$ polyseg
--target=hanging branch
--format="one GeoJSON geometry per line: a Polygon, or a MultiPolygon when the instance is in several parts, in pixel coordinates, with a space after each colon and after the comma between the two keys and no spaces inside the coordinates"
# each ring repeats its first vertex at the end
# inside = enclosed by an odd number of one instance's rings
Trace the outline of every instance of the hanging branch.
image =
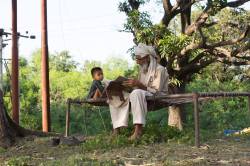
{"type": "Polygon", "coordinates": [[[197,2],[203,1],[201,0],[191,0],[190,2],[184,3],[184,1],[182,0],[176,0],[176,4],[173,6],[170,1],[171,0],[163,0],[164,15],[162,19],[162,22],[167,28],[169,24],[172,19],[176,17],[175,16],[183,12],[189,8],[194,4],[197,2]]]}
{"type": "MultiPolygon", "coordinates": [[[[213,6],[208,4],[201,14],[198,17],[191,25],[186,28],[185,33],[187,35],[192,35],[195,31],[201,27],[206,25],[206,22],[208,18],[212,11],[214,12],[212,7],[213,6]]],[[[250,0],[237,0],[235,1],[229,2],[221,5],[219,9],[217,9],[216,13],[223,9],[227,7],[230,7],[235,8],[240,6],[246,3],[247,2],[249,2],[250,0]]]]}

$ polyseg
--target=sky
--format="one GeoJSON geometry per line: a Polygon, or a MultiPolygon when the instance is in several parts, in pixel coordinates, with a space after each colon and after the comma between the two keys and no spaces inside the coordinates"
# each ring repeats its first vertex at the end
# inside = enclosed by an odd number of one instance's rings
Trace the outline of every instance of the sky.
{"type": "MultiPolygon", "coordinates": [[[[103,1],[97,0],[93,0],[89,1],[85,0],[48,0],[48,33],[49,51],[52,53],[68,49],[75,60],[81,63],[85,60],[100,60],[102,61],[111,56],[118,56],[130,60],[130,56],[127,52],[128,49],[133,46],[133,37],[131,34],[118,32],[122,27],[126,17],[123,13],[118,13],[118,0],[107,0],[103,1]]],[[[18,2],[18,31],[25,34],[26,31],[29,31],[29,34],[36,35],[36,40],[24,39],[19,39],[19,55],[29,58],[34,50],[39,49],[41,44],[40,4],[40,0],[23,0],[18,2]]],[[[4,28],[7,32],[11,31],[11,0],[0,0],[0,28],[4,28]]],[[[9,46],[4,49],[4,58],[10,57],[11,49],[9,41],[9,46]]]]}
{"type": "MultiPolygon", "coordinates": [[[[86,60],[97,60],[104,61],[109,57],[114,56],[118,56],[132,62],[130,55],[126,51],[133,46],[133,38],[132,34],[118,31],[122,29],[126,18],[125,14],[118,11],[118,6],[119,0],[48,0],[48,35],[49,49],[50,53],[59,52],[63,50],[68,50],[74,59],[81,64],[86,60]]],[[[19,39],[19,54],[29,59],[30,59],[32,52],[41,47],[41,32],[40,28],[41,26],[40,22],[41,18],[40,4],[40,0],[18,0],[18,32],[25,34],[26,30],[31,35],[36,35],[36,39],[33,40],[29,39],[19,39]]],[[[0,28],[5,28],[5,31],[11,32],[11,0],[0,0],[0,28]]],[[[151,4],[144,8],[150,10],[155,21],[160,21],[162,15],[161,11],[156,10],[156,7],[151,4]]],[[[3,50],[3,58],[10,58],[11,49],[10,44],[3,50]]],[[[245,8],[250,9],[250,3],[245,4],[245,8]]]]}

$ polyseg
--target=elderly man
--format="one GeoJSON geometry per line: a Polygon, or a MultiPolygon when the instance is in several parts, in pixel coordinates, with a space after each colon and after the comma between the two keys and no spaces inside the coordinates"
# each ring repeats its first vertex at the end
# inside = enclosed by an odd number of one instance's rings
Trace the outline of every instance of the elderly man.
{"type": "Polygon", "coordinates": [[[134,79],[131,79],[122,83],[126,86],[133,87],[134,89],[130,94],[123,92],[126,100],[122,103],[118,98],[114,98],[108,102],[109,104],[112,122],[114,130],[114,134],[118,134],[120,128],[128,126],[129,108],[129,104],[131,104],[131,110],[133,118],[134,131],[130,138],[132,140],[139,138],[142,134],[142,128],[146,123],[147,105],[146,96],[151,96],[154,94],[167,94],[168,90],[168,72],[164,67],[157,63],[157,56],[155,51],[153,47],[145,45],[140,43],[135,49],[136,62],[140,67],[138,80],[134,79]]]}

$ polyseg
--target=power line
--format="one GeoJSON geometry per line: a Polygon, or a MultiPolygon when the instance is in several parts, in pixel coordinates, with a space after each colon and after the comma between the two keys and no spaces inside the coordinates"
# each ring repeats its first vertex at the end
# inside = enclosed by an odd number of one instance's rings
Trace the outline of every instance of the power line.
{"type": "MultiPolygon", "coordinates": [[[[91,20],[95,20],[102,19],[106,17],[110,18],[114,18],[114,14],[111,14],[107,15],[103,15],[92,17],[87,17],[79,18],[67,19],[63,21],[67,23],[75,22],[79,22],[91,20]]],[[[57,24],[56,20],[51,22],[49,23],[51,24],[57,24]]]]}
{"type": "Polygon", "coordinates": [[[57,0],[59,1],[59,9],[60,23],[61,30],[63,43],[64,46],[63,46],[66,51],[66,45],[64,33],[63,23],[62,12],[62,5],[61,0],[57,0]]]}

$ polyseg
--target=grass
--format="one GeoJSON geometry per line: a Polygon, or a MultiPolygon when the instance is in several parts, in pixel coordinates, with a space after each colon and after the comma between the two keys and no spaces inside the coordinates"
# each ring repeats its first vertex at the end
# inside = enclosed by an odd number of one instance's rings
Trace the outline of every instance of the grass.
{"type": "Polygon", "coordinates": [[[7,166],[24,166],[29,165],[52,166],[68,165],[69,166],[81,165],[112,166],[129,164],[134,165],[139,164],[143,165],[147,164],[156,165],[250,165],[249,135],[228,137],[221,139],[212,139],[204,143],[202,147],[198,149],[188,144],[179,142],[173,139],[167,142],[161,142],[149,144],[143,144],[143,142],[132,143],[125,140],[125,136],[114,138],[103,135],[97,136],[84,143],[77,146],[59,146],[53,147],[49,146],[48,141],[51,139],[45,138],[36,138],[32,141],[30,140],[20,140],[16,147],[13,147],[0,154],[0,165],[7,166]]]}
{"type": "Polygon", "coordinates": [[[0,154],[6,152],[6,149],[5,149],[1,147],[0,148],[0,154]]]}
{"type": "MultiPolygon", "coordinates": [[[[115,160],[111,161],[98,161],[97,159],[93,159],[87,158],[80,154],[73,154],[75,155],[71,155],[67,158],[63,160],[56,160],[53,158],[47,158],[47,161],[42,162],[37,165],[42,166],[61,166],[66,164],[70,166],[80,165],[84,165],[105,166],[116,166],[119,164],[125,165],[124,164],[124,162],[115,160]]],[[[3,165],[10,166],[26,166],[31,165],[28,163],[31,163],[33,159],[29,156],[22,156],[20,157],[14,158],[8,159],[10,160],[5,161],[3,165]]]]}
{"type": "MultiPolygon", "coordinates": [[[[112,127],[110,121],[110,116],[108,110],[104,108],[101,110],[102,120],[98,112],[98,108],[78,107],[72,107],[71,133],[81,133],[90,137],[87,141],[77,146],[66,146],[60,145],[56,147],[49,146],[50,138],[36,138],[32,141],[26,140],[22,140],[16,146],[6,150],[0,148],[0,165],[54,165],[109,165],[141,164],[145,162],[150,164],[159,163],[162,165],[209,165],[213,163],[220,165],[224,163],[231,165],[236,165],[240,162],[246,165],[250,164],[248,160],[250,157],[250,151],[244,147],[249,147],[249,135],[240,136],[222,137],[222,132],[225,126],[219,128],[205,127],[211,123],[204,117],[210,117],[207,112],[201,112],[202,119],[201,124],[201,142],[208,145],[208,148],[202,149],[193,148],[194,140],[193,117],[192,112],[188,112],[189,123],[184,125],[185,130],[181,132],[171,127],[167,126],[167,110],[161,110],[154,112],[149,112],[147,118],[147,124],[144,130],[144,134],[140,140],[131,142],[127,139],[132,130],[132,122],[129,120],[129,128],[122,130],[122,134],[117,137],[112,137],[109,135],[112,127]],[[88,109],[86,114],[81,110],[88,109]],[[238,161],[239,158],[243,161],[238,161]]],[[[64,132],[65,118],[65,108],[62,107],[59,112],[52,108],[52,129],[56,132],[64,132]]],[[[41,126],[33,121],[33,126],[41,126]]],[[[27,113],[27,120],[31,117],[27,113]]],[[[235,118],[234,121],[240,121],[235,118]]],[[[212,123],[215,127],[216,123],[212,123]]]]}

